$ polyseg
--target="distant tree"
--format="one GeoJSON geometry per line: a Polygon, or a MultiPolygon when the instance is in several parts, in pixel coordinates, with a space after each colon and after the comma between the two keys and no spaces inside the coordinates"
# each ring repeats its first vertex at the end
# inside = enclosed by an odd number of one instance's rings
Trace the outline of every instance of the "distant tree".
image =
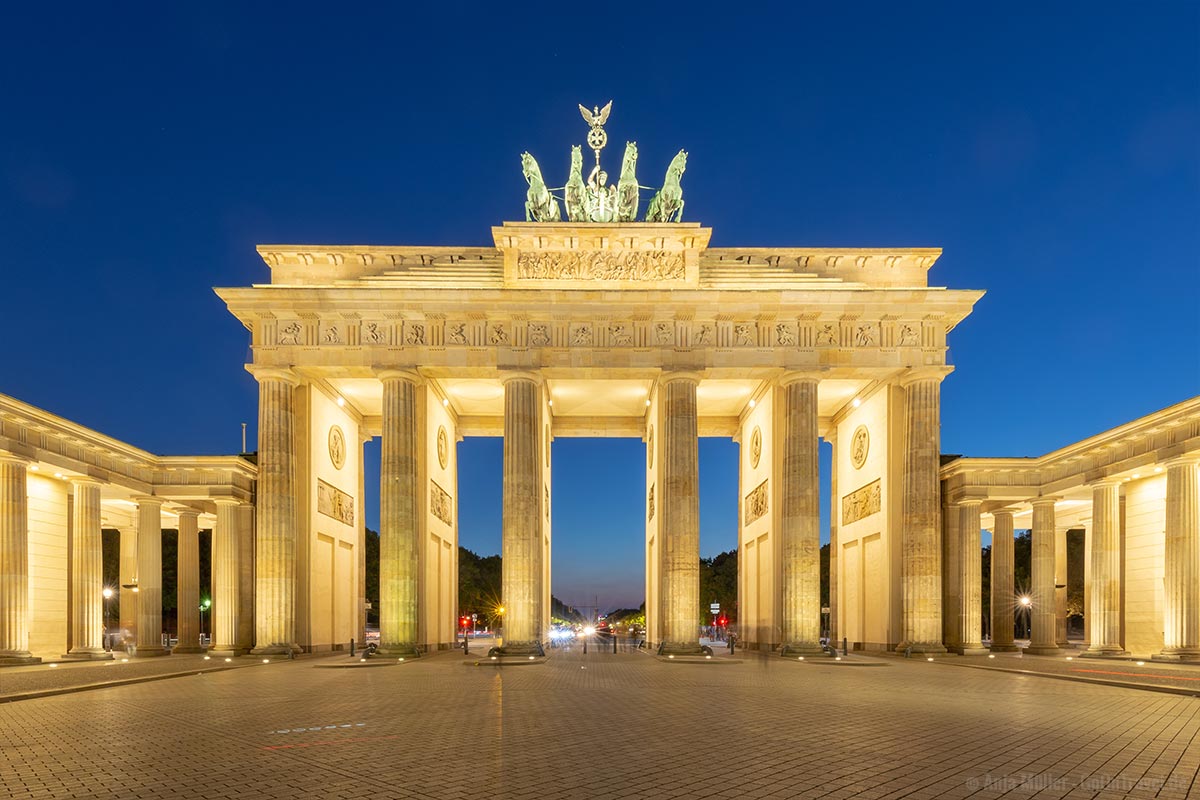
{"type": "Polygon", "coordinates": [[[365,590],[365,598],[371,607],[367,612],[367,624],[377,625],[379,620],[380,592],[380,541],[379,532],[367,528],[365,542],[365,574],[364,578],[365,590]]]}
{"type": "Polygon", "coordinates": [[[1029,592],[1032,586],[1031,571],[1032,549],[1032,542],[1031,531],[1023,530],[1018,532],[1014,540],[1014,577],[1015,591],[1019,593],[1029,592]]]}
{"type": "Polygon", "coordinates": [[[1084,613],[1084,544],[1085,534],[1083,530],[1068,531],[1067,538],[1067,613],[1069,617],[1082,618],[1084,613]]]}
{"type": "Polygon", "coordinates": [[[711,559],[700,559],[700,594],[701,600],[700,625],[712,625],[712,616],[709,609],[712,603],[719,603],[722,612],[733,623],[737,618],[737,599],[738,555],[736,550],[721,553],[711,559]]]}
{"type": "Polygon", "coordinates": [[[820,603],[823,608],[830,606],[830,544],[821,545],[819,552],[820,576],[820,603]]]}

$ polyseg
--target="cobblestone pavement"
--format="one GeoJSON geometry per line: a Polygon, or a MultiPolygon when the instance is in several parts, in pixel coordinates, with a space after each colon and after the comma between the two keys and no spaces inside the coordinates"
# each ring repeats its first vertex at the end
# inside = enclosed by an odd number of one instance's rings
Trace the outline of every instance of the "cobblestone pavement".
{"type": "Polygon", "coordinates": [[[0,705],[0,797],[236,797],[617,798],[621,797],[752,798],[1164,797],[1200,796],[1200,699],[899,659],[871,669],[760,657],[695,664],[664,663],[644,653],[581,652],[556,651],[547,663],[494,669],[452,652],[392,666],[328,670],[331,659],[285,662],[0,705]]]}

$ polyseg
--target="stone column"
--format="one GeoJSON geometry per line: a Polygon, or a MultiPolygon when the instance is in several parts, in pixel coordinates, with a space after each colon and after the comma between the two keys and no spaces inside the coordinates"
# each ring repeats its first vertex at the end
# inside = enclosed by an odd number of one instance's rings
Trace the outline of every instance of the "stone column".
{"type": "Polygon", "coordinates": [[[213,654],[225,657],[241,655],[247,651],[238,642],[238,616],[240,604],[240,560],[239,501],[231,499],[216,499],[215,503],[217,508],[216,522],[212,535],[212,562],[213,602],[212,615],[213,654]]]}
{"type": "Polygon", "coordinates": [[[1164,647],[1161,653],[1155,656],[1155,660],[1184,661],[1200,661],[1200,478],[1197,468],[1200,458],[1193,454],[1166,462],[1165,538],[1164,647]]]}
{"type": "Polygon", "coordinates": [[[944,654],[946,650],[942,642],[941,531],[940,518],[940,383],[944,373],[919,371],[904,380],[906,409],[901,550],[901,629],[903,638],[896,650],[928,654],[944,654]]]}
{"type": "Polygon", "coordinates": [[[73,488],[71,555],[71,630],[69,658],[105,659],[113,657],[103,647],[103,597],[100,493],[101,485],[99,481],[85,477],[72,479],[73,488]]]}
{"type": "Polygon", "coordinates": [[[255,375],[259,382],[258,457],[255,596],[255,655],[281,655],[300,651],[295,639],[296,560],[298,544],[296,540],[294,398],[298,379],[287,370],[256,370],[255,375]]]}
{"type": "Polygon", "coordinates": [[[130,523],[119,529],[119,623],[124,647],[136,642],[138,593],[134,590],[137,584],[137,530],[135,517],[130,523]]]}
{"type": "Polygon", "coordinates": [[[418,656],[419,633],[420,551],[422,539],[420,464],[423,411],[419,402],[420,377],[413,372],[387,371],[380,374],[383,386],[381,477],[380,500],[380,652],[397,658],[418,656]]]}
{"type": "Polygon", "coordinates": [[[38,663],[41,659],[32,656],[29,650],[29,619],[28,500],[27,473],[29,462],[25,459],[5,453],[0,455],[0,666],[38,663]]]}
{"type": "Polygon", "coordinates": [[[994,514],[994,520],[991,556],[991,624],[992,629],[991,652],[1013,652],[1017,650],[1014,641],[1014,615],[1015,597],[1014,574],[1014,541],[1013,512],[1009,510],[996,510],[994,514]]]}
{"type": "Polygon", "coordinates": [[[199,540],[198,511],[189,509],[179,511],[177,527],[177,644],[171,651],[176,654],[189,654],[200,653],[204,649],[200,646],[199,573],[199,540]]]}
{"type": "Polygon", "coordinates": [[[137,503],[138,525],[137,546],[138,598],[137,643],[136,656],[141,657],[168,655],[169,651],[162,646],[161,515],[162,500],[154,497],[135,497],[137,503]]]}
{"type": "Polygon", "coordinates": [[[840,549],[838,533],[838,514],[839,500],[837,476],[837,428],[833,427],[827,434],[831,446],[830,505],[831,510],[830,519],[829,584],[829,638],[832,644],[840,641],[838,621],[839,609],[838,597],[839,587],[838,577],[839,569],[838,561],[840,549]]]}
{"type": "Polygon", "coordinates": [[[776,415],[775,441],[779,443],[782,467],[777,495],[780,499],[780,532],[782,553],[783,599],[783,645],[781,655],[817,655],[821,653],[821,623],[819,541],[819,451],[817,399],[818,377],[792,373],[780,380],[782,407],[776,415]]]}
{"type": "Polygon", "coordinates": [[[981,500],[967,500],[956,504],[959,517],[958,530],[961,544],[959,563],[959,580],[960,586],[959,645],[953,650],[963,655],[977,655],[986,653],[981,637],[982,619],[982,599],[981,500]]]}
{"type": "Polygon", "coordinates": [[[699,510],[698,487],[698,437],[696,395],[698,376],[692,373],[665,373],[660,380],[662,459],[660,474],[661,502],[662,569],[660,594],[663,617],[663,641],[658,650],[663,654],[700,654],[699,637],[699,510]]]}
{"type": "Polygon", "coordinates": [[[1067,543],[1068,527],[1060,527],[1056,529],[1055,546],[1055,640],[1059,648],[1065,648],[1069,646],[1068,632],[1067,596],[1068,554],[1067,543]]]}
{"type": "Polygon", "coordinates": [[[1106,479],[1093,484],[1093,519],[1091,593],[1091,607],[1092,619],[1088,622],[1090,646],[1082,655],[1088,657],[1109,657],[1125,655],[1120,637],[1121,623],[1120,480],[1106,479]]]}
{"type": "Polygon", "coordinates": [[[506,655],[539,655],[543,653],[540,609],[542,593],[542,530],[540,517],[542,402],[539,378],[527,373],[512,373],[504,377],[505,405],[503,475],[502,578],[504,638],[502,652],[506,655]]]}
{"type": "Polygon", "coordinates": [[[1081,521],[1084,531],[1083,569],[1084,589],[1083,594],[1084,610],[1083,640],[1080,646],[1080,651],[1085,651],[1090,647],[1091,635],[1090,631],[1092,620],[1092,607],[1091,603],[1092,585],[1092,541],[1093,525],[1091,519],[1081,521]]]}
{"type": "Polygon", "coordinates": [[[962,596],[962,535],[960,531],[960,512],[956,505],[950,504],[943,493],[941,513],[942,526],[943,612],[942,621],[943,643],[949,652],[958,652],[962,646],[961,631],[963,622],[964,600],[962,596]]]}
{"type": "Polygon", "coordinates": [[[255,546],[254,521],[255,511],[253,504],[242,502],[237,508],[239,533],[239,572],[240,576],[239,591],[237,647],[239,651],[248,652],[254,645],[254,612],[255,570],[254,566],[255,546]]]}
{"type": "Polygon", "coordinates": [[[1057,601],[1055,582],[1056,565],[1055,559],[1056,526],[1055,505],[1057,498],[1049,497],[1040,497],[1032,501],[1031,584],[1031,642],[1024,652],[1036,655],[1055,655],[1060,652],[1056,642],[1056,623],[1057,601]]]}

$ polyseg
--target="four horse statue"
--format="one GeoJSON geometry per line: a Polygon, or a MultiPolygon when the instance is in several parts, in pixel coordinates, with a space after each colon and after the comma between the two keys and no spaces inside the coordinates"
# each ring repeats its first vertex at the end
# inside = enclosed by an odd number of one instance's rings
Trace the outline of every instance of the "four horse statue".
{"type": "Polygon", "coordinates": [[[569,177],[564,189],[564,203],[567,219],[572,222],[583,222],[588,221],[588,215],[586,190],[582,175],[582,159],[581,146],[576,145],[572,147],[569,177]]]}
{"type": "Polygon", "coordinates": [[[680,180],[686,166],[687,153],[682,149],[674,158],[668,168],[663,186],[651,199],[645,218],[646,222],[680,222],[684,205],[680,180]]]}
{"type": "Polygon", "coordinates": [[[527,199],[525,205],[526,221],[549,222],[555,222],[560,221],[560,211],[557,200],[551,195],[544,182],[538,164],[531,154],[524,152],[521,157],[524,176],[528,184],[527,199]]]}
{"type": "Polygon", "coordinates": [[[636,142],[627,142],[620,176],[617,187],[616,218],[618,222],[636,221],[639,201],[639,188],[635,175],[638,152],[636,142]]]}

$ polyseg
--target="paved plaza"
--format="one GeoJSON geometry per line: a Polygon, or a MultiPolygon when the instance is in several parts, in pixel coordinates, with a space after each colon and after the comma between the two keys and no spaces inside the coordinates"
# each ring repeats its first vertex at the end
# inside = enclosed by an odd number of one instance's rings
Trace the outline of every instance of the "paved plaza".
{"type": "Polygon", "coordinates": [[[644,653],[581,651],[555,651],[545,664],[495,669],[453,651],[396,666],[329,668],[345,657],[299,660],[0,704],[0,796],[19,798],[100,797],[520,797],[543,798],[690,797],[1183,797],[1198,794],[1200,698],[895,658],[850,660],[873,667],[741,655],[707,664],[663,663],[644,653]]]}

